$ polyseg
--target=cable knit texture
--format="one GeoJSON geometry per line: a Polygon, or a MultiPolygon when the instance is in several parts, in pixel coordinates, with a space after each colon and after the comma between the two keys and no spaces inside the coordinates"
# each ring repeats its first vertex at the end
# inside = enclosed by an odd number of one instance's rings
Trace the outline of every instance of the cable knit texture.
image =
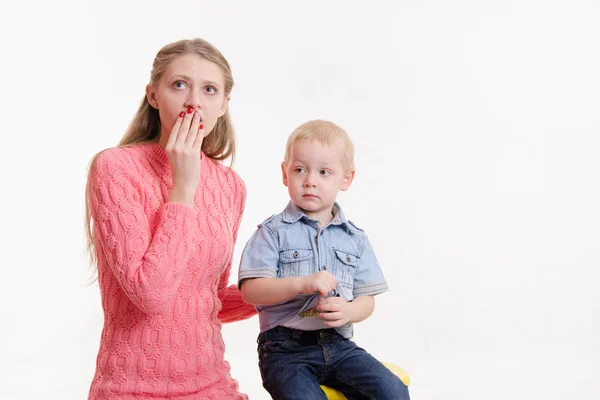
{"type": "Polygon", "coordinates": [[[235,285],[228,286],[234,246],[246,198],[245,184],[235,172],[203,155],[201,163],[201,181],[196,195],[194,208],[168,201],[172,186],[170,165],[165,151],[156,143],[110,149],[100,154],[92,166],[89,194],[98,259],[98,280],[101,292],[104,321],[95,375],[90,388],[89,399],[247,399],[246,395],[239,393],[237,382],[230,377],[230,365],[224,360],[225,347],[221,334],[221,323],[245,319],[255,314],[255,307],[244,304],[235,285]]]}

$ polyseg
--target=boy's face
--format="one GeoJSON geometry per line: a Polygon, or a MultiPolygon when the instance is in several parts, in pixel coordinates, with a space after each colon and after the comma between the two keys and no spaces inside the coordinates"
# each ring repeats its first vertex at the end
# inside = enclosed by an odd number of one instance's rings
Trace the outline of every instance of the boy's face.
{"type": "Polygon", "coordinates": [[[332,208],[339,190],[347,190],[351,185],[354,175],[354,169],[344,169],[342,160],[343,156],[341,146],[327,145],[315,140],[302,140],[295,143],[290,150],[288,161],[282,163],[283,183],[287,186],[291,200],[298,206],[304,210],[308,217],[322,221],[326,220],[331,213],[332,208]]]}

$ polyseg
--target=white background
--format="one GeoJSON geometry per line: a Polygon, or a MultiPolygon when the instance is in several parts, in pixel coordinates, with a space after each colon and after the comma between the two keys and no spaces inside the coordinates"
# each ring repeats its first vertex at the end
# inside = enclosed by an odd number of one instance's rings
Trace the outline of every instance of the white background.
{"type": "MultiPolygon", "coordinates": [[[[356,341],[380,359],[402,365],[412,376],[412,399],[600,399],[600,299],[598,266],[600,259],[600,6],[597,1],[486,0],[258,2],[254,1],[156,1],[34,2],[4,2],[0,11],[1,190],[0,395],[2,399],[85,399],[92,378],[102,321],[98,287],[85,285],[89,274],[84,253],[83,196],[88,160],[98,151],[118,143],[143,94],[154,55],[165,44],[182,38],[201,37],[216,45],[230,62],[236,82],[230,105],[240,144],[235,168],[246,181],[249,195],[233,263],[237,264],[242,247],[260,221],[283,208],[288,199],[278,171],[286,137],[299,123],[316,118],[330,119],[348,130],[357,147],[357,176],[352,188],[339,198],[350,218],[369,233],[392,291],[378,297],[375,315],[357,326],[356,341]]],[[[261,386],[255,351],[257,318],[223,327],[232,374],[252,400],[269,398],[261,386]]]]}

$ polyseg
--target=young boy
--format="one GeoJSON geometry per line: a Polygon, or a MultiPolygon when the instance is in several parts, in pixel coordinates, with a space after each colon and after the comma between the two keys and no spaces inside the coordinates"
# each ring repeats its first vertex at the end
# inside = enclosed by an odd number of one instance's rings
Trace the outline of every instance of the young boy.
{"type": "Polygon", "coordinates": [[[366,234],[346,218],[336,200],[337,192],[348,190],[354,178],[354,150],[352,142],[344,130],[331,122],[317,120],[304,123],[289,136],[282,166],[283,182],[288,189],[291,200],[283,212],[264,221],[250,239],[243,252],[239,270],[239,285],[244,301],[255,305],[259,313],[261,333],[258,338],[259,365],[264,387],[274,399],[326,399],[320,383],[340,390],[350,399],[409,399],[407,388],[402,381],[377,360],[350,340],[353,335],[353,324],[369,317],[375,308],[373,296],[387,291],[388,287],[366,234]]]}

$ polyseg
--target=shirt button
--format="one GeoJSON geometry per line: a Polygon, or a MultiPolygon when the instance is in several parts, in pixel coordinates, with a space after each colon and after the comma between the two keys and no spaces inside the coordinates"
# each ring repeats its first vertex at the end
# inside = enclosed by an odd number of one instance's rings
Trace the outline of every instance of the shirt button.
{"type": "Polygon", "coordinates": [[[349,256],[347,256],[346,259],[347,262],[350,262],[351,260],[349,256]]]}
{"type": "Polygon", "coordinates": [[[299,256],[299,254],[297,251],[293,253],[293,257],[296,258],[300,257],[299,256]]]}
{"type": "Polygon", "coordinates": [[[322,270],[326,270],[326,266],[322,266],[322,270]]]}

